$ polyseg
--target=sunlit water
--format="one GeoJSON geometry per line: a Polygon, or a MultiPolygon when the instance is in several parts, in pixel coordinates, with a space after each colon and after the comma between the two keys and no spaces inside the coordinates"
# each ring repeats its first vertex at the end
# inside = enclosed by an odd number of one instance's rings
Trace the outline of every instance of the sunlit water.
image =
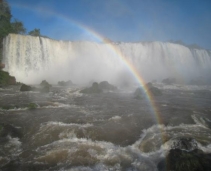
{"type": "Polygon", "coordinates": [[[161,89],[164,95],[155,97],[155,103],[160,112],[160,116],[156,116],[151,106],[145,99],[139,100],[135,99],[133,95],[134,90],[128,91],[109,92],[101,94],[86,95],[79,93],[80,87],[64,87],[52,86],[50,93],[44,94],[32,92],[19,92],[20,85],[4,89],[0,89],[0,102],[1,106],[10,105],[16,105],[20,107],[15,109],[5,110],[0,110],[0,122],[14,126],[20,132],[22,136],[9,135],[5,138],[0,138],[0,167],[4,170],[70,170],[74,171],[107,170],[125,170],[150,171],[157,170],[157,165],[166,155],[171,148],[177,137],[191,137],[201,150],[207,153],[211,153],[211,131],[210,127],[211,111],[211,87],[207,86],[181,86],[175,85],[165,86],[160,84],[156,85],[161,89]],[[38,107],[30,111],[26,106],[31,102],[36,103],[38,107]],[[159,119],[163,123],[158,123],[159,119]]]}

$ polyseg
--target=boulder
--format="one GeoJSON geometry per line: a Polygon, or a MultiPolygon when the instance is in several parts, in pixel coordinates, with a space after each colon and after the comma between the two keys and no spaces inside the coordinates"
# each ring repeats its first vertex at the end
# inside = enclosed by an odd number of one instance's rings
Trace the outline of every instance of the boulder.
{"type": "MultiPolygon", "coordinates": [[[[151,82],[147,83],[146,85],[148,89],[147,91],[149,91],[152,95],[157,96],[163,95],[162,94],[161,90],[156,87],[155,88],[151,82]]],[[[142,99],[145,93],[144,94],[145,89],[144,91],[142,87],[138,87],[135,91],[134,93],[134,97],[137,99],[142,99]]]]}
{"type": "Polygon", "coordinates": [[[176,79],[174,78],[165,78],[167,79],[163,79],[162,82],[163,83],[168,85],[175,84],[176,83],[176,79]]]}
{"type": "Polygon", "coordinates": [[[116,89],[118,88],[110,84],[106,81],[103,81],[99,83],[99,88],[103,90],[112,91],[118,90],[116,89]]]}
{"type": "Polygon", "coordinates": [[[179,137],[181,138],[176,138],[172,141],[174,142],[172,146],[170,147],[172,148],[169,152],[165,159],[161,160],[158,164],[157,167],[159,171],[207,171],[211,170],[211,164],[210,166],[211,160],[211,154],[206,154],[201,150],[198,149],[197,143],[194,138],[186,137],[179,137]]]}
{"type": "Polygon", "coordinates": [[[5,64],[1,63],[0,64],[0,69],[1,69],[5,68],[5,64]]]}
{"type": "Polygon", "coordinates": [[[11,75],[8,81],[8,84],[11,85],[15,85],[16,83],[16,78],[12,76],[11,75]]]}
{"type": "Polygon", "coordinates": [[[69,86],[73,85],[72,81],[70,80],[68,81],[64,82],[66,81],[59,81],[58,84],[60,86],[69,86]]]}
{"type": "Polygon", "coordinates": [[[24,84],[23,83],[20,89],[20,91],[32,91],[34,89],[32,87],[24,84]]]}
{"type": "Polygon", "coordinates": [[[10,75],[8,72],[0,70],[0,85],[12,85],[16,84],[16,80],[15,77],[11,76],[10,75]]]}
{"type": "Polygon", "coordinates": [[[166,158],[167,159],[164,159],[158,163],[157,167],[159,171],[210,171],[211,169],[211,164],[210,166],[211,160],[211,154],[205,154],[202,150],[196,149],[192,151],[187,151],[179,149],[171,149],[169,153],[166,158]]]}
{"type": "Polygon", "coordinates": [[[142,99],[144,95],[143,93],[144,93],[141,87],[139,87],[135,90],[134,95],[135,99],[142,99]]]}
{"type": "Polygon", "coordinates": [[[38,90],[42,93],[48,93],[50,91],[50,87],[52,87],[51,83],[50,85],[46,80],[43,80],[40,84],[41,88],[38,90]]]}
{"type": "Polygon", "coordinates": [[[52,87],[51,83],[50,85],[46,80],[43,80],[40,84],[40,86],[46,87],[44,86],[51,87],[52,87]]]}
{"type": "Polygon", "coordinates": [[[85,88],[85,89],[80,91],[81,93],[90,94],[101,93],[102,91],[103,90],[99,88],[99,84],[96,82],[95,82],[91,85],[93,86],[89,88],[85,88]]]}
{"type": "Polygon", "coordinates": [[[20,138],[22,137],[22,134],[19,128],[14,127],[13,125],[3,123],[1,124],[0,125],[0,139],[3,138],[7,137],[8,136],[20,138]]]}

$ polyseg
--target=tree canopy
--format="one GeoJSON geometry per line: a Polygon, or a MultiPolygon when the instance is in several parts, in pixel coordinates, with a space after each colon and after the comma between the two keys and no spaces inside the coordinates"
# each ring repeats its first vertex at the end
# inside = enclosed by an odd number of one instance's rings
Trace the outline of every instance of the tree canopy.
{"type": "Polygon", "coordinates": [[[40,29],[36,29],[35,27],[35,29],[27,33],[30,35],[33,36],[41,36],[40,31],[40,29]]]}
{"type": "MultiPolygon", "coordinates": [[[[26,34],[26,28],[25,28],[23,23],[17,19],[13,18],[10,7],[6,0],[0,0],[0,62],[2,58],[3,39],[5,37],[10,33],[21,34],[26,34]]],[[[37,36],[41,36],[40,33],[40,29],[35,29],[31,31],[30,30],[29,35],[37,36]]]]}

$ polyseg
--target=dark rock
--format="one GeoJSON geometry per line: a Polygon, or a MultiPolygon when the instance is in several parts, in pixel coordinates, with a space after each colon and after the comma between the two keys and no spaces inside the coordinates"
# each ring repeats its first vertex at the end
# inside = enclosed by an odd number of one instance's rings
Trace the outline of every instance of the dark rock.
{"type": "Polygon", "coordinates": [[[8,136],[10,136],[16,138],[14,137],[20,138],[22,137],[22,133],[21,133],[20,129],[17,128],[9,124],[3,124],[5,123],[1,124],[0,125],[0,138],[4,138],[8,136]]]}
{"type": "Polygon", "coordinates": [[[110,84],[106,81],[103,81],[99,83],[99,88],[103,90],[112,91],[118,90],[116,89],[118,88],[110,84]]]}
{"type": "MultiPolygon", "coordinates": [[[[161,90],[153,86],[154,85],[150,82],[146,84],[146,85],[148,89],[147,92],[148,90],[152,95],[157,96],[162,95],[162,94],[161,90]]],[[[134,95],[134,97],[137,99],[142,99],[145,95],[145,91],[147,90],[143,90],[143,88],[139,87],[135,90],[134,95]]]]}
{"type": "Polygon", "coordinates": [[[103,90],[99,88],[99,84],[96,82],[95,81],[92,85],[92,87],[88,88],[85,89],[80,91],[81,93],[90,94],[101,93],[102,91],[103,90]]]}
{"type": "Polygon", "coordinates": [[[142,99],[144,95],[144,93],[141,87],[139,87],[135,90],[134,95],[135,99],[142,99]]]}
{"type": "Polygon", "coordinates": [[[52,87],[51,83],[50,85],[46,80],[43,80],[40,84],[40,86],[46,87],[44,86],[48,87],[52,87]]]}
{"type": "Polygon", "coordinates": [[[187,151],[179,149],[171,149],[169,153],[166,158],[167,159],[164,159],[158,163],[157,167],[159,171],[210,171],[211,169],[211,164],[210,166],[211,160],[211,154],[205,154],[202,150],[196,149],[192,151],[187,151]]]}
{"type": "Polygon", "coordinates": [[[32,91],[33,90],[32,87],[24,84],[23,83],[20,89],[20,91],[32,91]]]}
{"type": "Polygon", "coordinates": [[[158,96],[162,95],[162,94],[161,90],[153,86],[154,87],[149,87],[149,91],[153,94],[151,95],[158,96]]]}
{"type": "Polygon", "coordinates": [[[172,139],[173,143],[171,147],[171,149],[178,149],[182,150],[191,151],[197,149],[198,147],[196,140],[190,137],[180,137],[178,138],[179,137],[172,139]]]}
{"type": "Polygon", "coordinates": [[[1,69],[5,68],[5,64],[1,63],[0,64],[0,69],[1,69]]]}
{"type": "Polygon", "coordinates": [[[165,78],[167,79],[163,79],[162,82],[163,83],[169,85],[176,83],[176,79],[174,78],[165,78]]]}
{"type": "Polygon", "coordinates": [[[48,93],[50,91],[50,87],[52,87],[51,83],[50,85],[46,80],[43,80],[40,84],[41,88],[38,90],[42,93],[48,93]]]}
{"type": "Polygon", "coordinates": [[[157,167],[159,171],[210,171],[211,169],[211,164],[210,166],[211,160],[211,154],[205,154],[202,150],[196,149],[198,148],[197,143],[193,138],[187,137],[179,137],[181,138],[177,138],[173,139],[174,143],[171,147],[172,148],[169,152],[169,154],[165,157],[167,158],[162,160],[158,163],[157,167]]]}
{"type": "Polygon", "coordinates": [[[12,76],[11,76],[8,81],[8,84],[11,85],[15,85],[16,83],[16,78],[12,76]]]}
{"type": "Polygon", "coordinates": [[[9,73],[5,71],[0,70],[0,85],[5,85],[3,86],[8,85],[12,85],[16,84],[16,80],[15,77],[9,75],[9,73]]]}
{"type": "Polygon", "coordinates": [[[64,82],[66,81],[59,81],[58,84],[60,86],[69,86],[73,85],[72,81],[70,80],[68,81],[64,82]]]}

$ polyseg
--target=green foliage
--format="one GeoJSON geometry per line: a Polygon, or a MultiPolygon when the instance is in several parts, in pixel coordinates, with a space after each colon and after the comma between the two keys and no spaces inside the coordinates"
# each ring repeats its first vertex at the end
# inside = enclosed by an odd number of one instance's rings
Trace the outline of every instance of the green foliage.
{"type": "Polygon", "coordinates": [[[24,27],[23,23],[20,21],[16,19],[15,18],[13,22],[11,22],[11,33],[20,34],[25,34],[26,33],[26,29],[24,27]]]}
{"type": "Polygon", "coordinates": [[[19,106],[15,105],[7,105],[0,107],[4,110],[9,110],[19,108],[19,106]]]}
{"type": "Polygon", "coordinates": [[[0,3],[0,41],[1,43],[3,39],[9,32],[10,34],[11,28],[11,26],[10,21],[12,16],[10,10],[10,8],[7,2],[3,0],[1,0],[0,3]]]}
{"type": "Polygon", "coordinates": [[[31,104],[28,104],[28,109],[36,109],[37,108],[37,104],[33,103],[29,103],[31,104]]]}
{"type": "Polygon", "coordinates": [[[0,85],[4,85],[8,84],[9,81],[11,77],[8,72],[7,72],[0,70],[0,85]]]}
{"type": "Polygon", "coordinates": [[[41,36],[40,31],[40,29],[36,29],[35,27],[35,29],[27,33],[30,35],[33,36],[41,36]]]}

